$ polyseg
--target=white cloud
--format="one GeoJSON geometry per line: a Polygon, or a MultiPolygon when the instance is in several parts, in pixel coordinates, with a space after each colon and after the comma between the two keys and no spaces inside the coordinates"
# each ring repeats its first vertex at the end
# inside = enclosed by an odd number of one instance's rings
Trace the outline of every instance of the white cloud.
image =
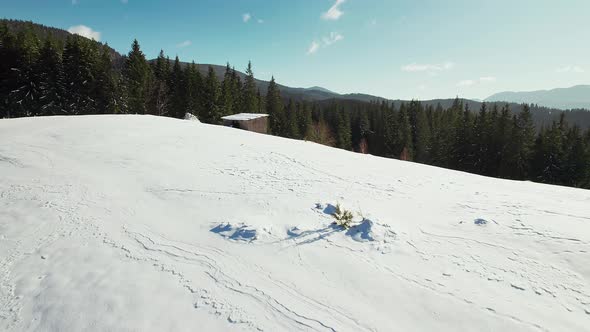
{"type": "Polygon", "coordinates": [[[257,23],[262,24],[264,23],[264,20],[263,19],[259,19],[258,18],[257,23]]]}
{"type": "Polygon", "coordinates": [[[473,80],[461,80],[457,85],[457,86],[464,87],[472,86],[476,84],[477,83],[473,80]]]}
{"type": "Polygon", "coordinates": [[[401,67],[401,70],[407,72],[420,72],[427,71],[429,72],[444,71],[452,69],[454,67],[454,63],[450,62],[446,62],[442,64],[420,64],[414,63],[407,65],[401,67]]]}
{"type": "Polygon", "coordinates": [[[481,78],[474,80],[470,79],[466,80],[463,80],[457,83],[458,88],[459,87],[469,87],[485,83],[495,82],[497,80],[496,77],[491,76],[488,76],[484,77],[479,77],[481,78]]]}
{"type": "Polygon", "coordinates": [[[331,45],[343,39],[344,37],[340,34],[335,32],[331,32],[329,36],[327,37],[322,38],[323,44],[326,47],[331,45]]]}
{"type": "Polygon", "coordinates": [[[192,43],[190,40],[186,40],[176,45],[178,48],[182,48],[187,47],[193,44],[192,43]]]}
{"type": "Polygon", "coordinates": [[[320,44],[318,42],[314,41],[313,41],[309,47],[307,53],[307,55],[315,54],[319,49],[320,48],[320,44]]]}
{"type": "Polygon", "coordinates": [[[484,77],[480,77],[479,81],[482,82],[494,82],[496,81],[496,77],[488,76],[484,77]]]}
{"type": "Polygon", "coordinates": [[[346,1],[344,0],[336,0],[336,1],[332,7],[330,7],[328,11],[322,14],[322,19],[327,20],[337,20],[343,15],[343,11],[340,10],[340,6],[346,1]]]}
{"type": "Polygon", "coordinates": [[[244,23],[246,23],[250,21],[252,17],[253,16],[249,13],[245,13],[242,15],[242,19],[244,23]]]}
{"type": "Polygon", "coordinates": [[[565,65],[567,66],[560,67],[556,69],[556,72],[559,73],[584,73],[585,71],[584,69],[579,66],[571,65],[565,65]]]}
{"type": "Polygon", "coordinates": [[[77,25],[79,26],[74,26],[70,27],[67,31],[73,34],[76,34],[87,38],[97,40],[95,41],[100,41],[101,35],[101,33],[93,30],[91,28],[84,25],[77,25]]]}
{"type": "Polygon", "coordinates": [[[316,53],[321,47],[328,47],[339,41],[343,40],[345,38],[339,33],[335,32],[331,32],[329,36],[323,37],[319,43],[316,39],[313,41],[308,49],[307,55],[308,53],[308,55],[316,53]]]}

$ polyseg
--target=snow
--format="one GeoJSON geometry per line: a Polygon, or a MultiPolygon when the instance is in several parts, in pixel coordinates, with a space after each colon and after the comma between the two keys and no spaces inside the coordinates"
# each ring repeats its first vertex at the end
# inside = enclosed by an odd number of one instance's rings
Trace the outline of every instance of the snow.
{"type": "Polygon", "coordinates": [[[200,122],[197,116],[194,115],[190,113],[185,113],[184,121],[185,120],[194,121],[199,123],[200,122]]]}
{"type": "Polygon", "coordinates": [[[234,121],[246,121],[269,116],[268,114],[252,113],[238,113],[240,114],[236,114],[222,117],[223,120],[234,121]]]}
{"type": "Polygon", "coordinates": [[[411,163],[346,152],[307,142],[290,140],[191,121],[135,115],[15,118],[0,121],[0,331],[128,331],[316,330],[321,331],[590,331],[590,191],[531,183],[493,179],[411,163]],[[337,205],[355,212],[354,226],[345,231],[333,224],[332,210],[337,205]]]}

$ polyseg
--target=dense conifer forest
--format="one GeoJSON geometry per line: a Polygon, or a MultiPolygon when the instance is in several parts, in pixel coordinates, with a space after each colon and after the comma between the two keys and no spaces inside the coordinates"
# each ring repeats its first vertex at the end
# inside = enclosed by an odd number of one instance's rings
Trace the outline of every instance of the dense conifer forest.
{"type": "MultiPolygon", "coordinates": [[[[5,20],[0,25],[0,118],[36,116],[98,114],[145,114],[182,118],[187,112],[195,115],[204,123],[219,124],[222,116],[237,113],[268,113],[270,117],[270,130],[273,135],[308,140],[347,150],[422,163],[494,177],[590,188],[590,130],[568,122],[564,111],[557,120],[541,124],[534,122],[530,105],[519,105],[518,111],[508,104],[504,105],[480,103],[477,109],[457,97],[450,106],[427,104],[416,101],[397,103],[383,100],[371,102],[336,100],[308,101],[283,98],[273,77],[266,91],[259,91],[255,80],[252,65],[248,63],[244,79],[228,64],[221,80],[211,66],[203,75],[195,63],[183,65],[178,58],[171,59],[162,51],[154,61],[148,61],[137,40],[133,41],[130,52],[122,58],[110,47],[82,37],[62,33],[57,29],[5,20]]],[[[574,111],[572,115],[587,118],[585,111],[574,111]]]]}

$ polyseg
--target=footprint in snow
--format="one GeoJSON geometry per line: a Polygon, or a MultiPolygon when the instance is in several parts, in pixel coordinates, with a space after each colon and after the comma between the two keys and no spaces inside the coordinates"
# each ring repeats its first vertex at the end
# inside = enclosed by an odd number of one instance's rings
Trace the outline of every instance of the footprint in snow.
{"type": "Polygon", "coordinates": [[[220,224],[209,230],[229,240],[239,241],[246,242],[252,242],[257,239],[257,230],[246,225],[233,225],[229,223],[224,224],[220,224]]]}

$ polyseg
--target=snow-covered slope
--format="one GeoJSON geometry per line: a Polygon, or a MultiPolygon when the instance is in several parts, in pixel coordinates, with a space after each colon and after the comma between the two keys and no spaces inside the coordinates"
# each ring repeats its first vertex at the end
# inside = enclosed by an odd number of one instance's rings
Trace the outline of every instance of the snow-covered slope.
{"type": "Polygon", "coordinates": [[[590,191],[486,178],[427,166],[346,152],[307,142],[300,142],[190,121],[144,116],[90,116],[0,120],[0,330],[79,331],[89,330],[118,331],[314,330],[321,331],[590,331],[590,191]],[[347,231],[334,227],[330,214],[337,203],[364,216],[360,224],[347,231]]]}

